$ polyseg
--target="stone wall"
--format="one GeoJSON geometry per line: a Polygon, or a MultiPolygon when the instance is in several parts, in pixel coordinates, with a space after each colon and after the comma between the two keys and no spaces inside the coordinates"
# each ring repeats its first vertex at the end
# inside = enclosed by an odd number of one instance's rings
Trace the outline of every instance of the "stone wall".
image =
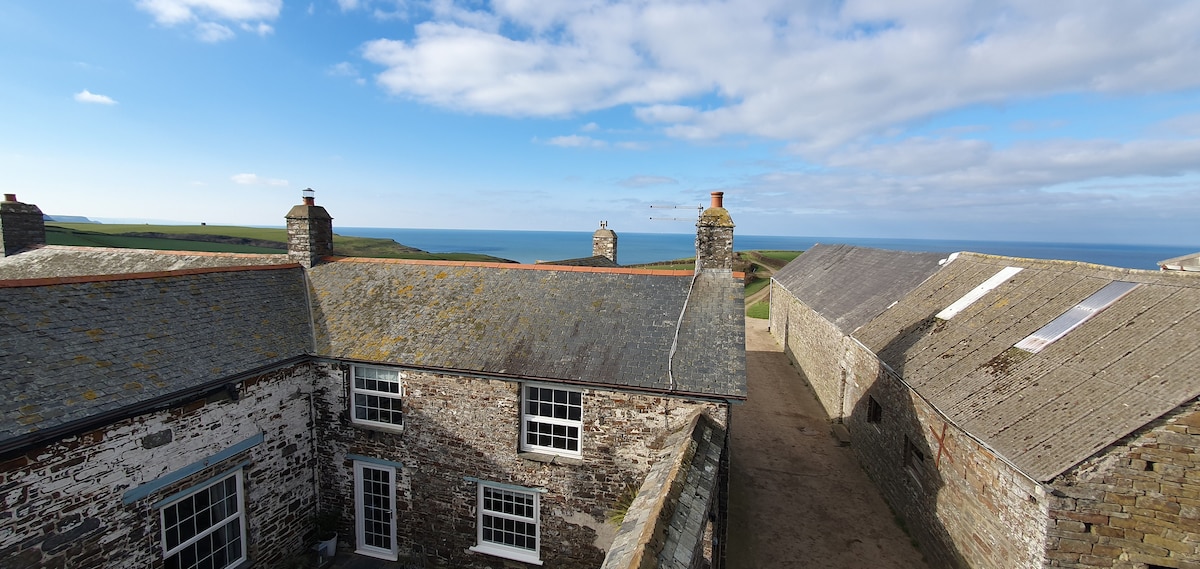
{"type": "Polygon", "coordinates": [[[45,229],[42,212],[36,205],[17,202],[14,195],[6,195],[4,201],[0,201],[0,257],[13,255],[31,246],[46,244],[45,229]]]}
{"type": "Polygon", "coordinates": [[[294,206],[285,217],[288,237],[288,258],[310,269],[321,257],[331,255],[333,251],[333,237],[332,218],[323,207],[314,205],[310,203],[294,206]]]}
{"type": "Polygon", "coordinates": [[[829,417],[835,421],[841,421],[843,416],[844,380],[845,369],[839,356],[846,352],[846,346],[851,340],[843,336],[833,324],[809,308],[772,279],[771,284],[770,328],[772,333],[780,342],[789,358],[803,371],[805,379],[817,396],[829,417]]]}
{"type": "Polygon", "coordinates": [[[583,389],[582,461],[558,460],[551,464],[519,453],[520,383],[413,371],[402,372],[404,423],[402,432],[375,430],[351,424],[347,413],[348,365],[323,364],[316,390],[316,410],[323,506],[339,508],[342,514],[341,546],[353,548],[353,462],[346,455],[360,455],[397,464],[397,525],[400,556],[419,555],[457,567],[504,567],[512,562],[467,551],[476,541],[476,484],[467,477],[547,490],[541,497],[541,557],[547,567],[600,567],[616,529],[605,520],[627,487],[640,485],[654,458],[660,454],[667,435],[684,424],[695,409],[702,408],[724,423],[726,417],[724,405],[594,389],[583,389]]]}
{"type": "Polygon", "coordinates": [[[886,371],[873,353],[843,333],[773,282],[771,316],[771,328],[831,416],[845,423],[858,459],[934,567],[1004,568],[1041,566],[1050,499],[1042,486],[1027,478],[950,423],[891,372],[886,371]]]}
{"type": "Polygon", "coordinates": [[[1054,493],[1047,551],[1047,567],[1142,569],[1146,567],[1200,568],[1200,406],[1200,402],[1193,401],[1149,425],[1052,481],[1054,493]]]}
{"type": "Polygon", "coordinates": [[[305,550],[309,517],[315,498],[315,476],[310,417],[311,366],[304,364],[269,373],[244,382],[237,402],[222,394],[165,411],[150,413],[39,448],[0,462],[0,568],[55,567],[163,567],[163,555],[159,510],[153,505],[248,460],[244,470],[249,556],[261,566],[271,566],[305,550]],[[128,490],[159,480],[260,434],[263,441],[127,503],[123,498],[128,490]]]}
{"type": "Polygon", "coordinates": [[[606,228],[606,222],[602,222],[602,227],[593,233],[593,245],[592,256],[604,256],[617,264],[617,244],[618,238],[615,232],[606,228]]]}

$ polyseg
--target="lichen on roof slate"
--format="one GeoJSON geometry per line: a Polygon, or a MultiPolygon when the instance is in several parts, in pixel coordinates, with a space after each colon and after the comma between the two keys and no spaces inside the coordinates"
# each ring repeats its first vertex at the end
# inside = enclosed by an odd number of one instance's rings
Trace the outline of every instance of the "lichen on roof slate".
{"type": "Polygon", "coordinates": [[[212,267],[238,267],[288,264],[292,262],[285,254],[253,254],[192,252],[47,245],[15,255],[0,258],[0,280],[51,278],[93,275],[132,274],[212,267]]]}
{"type": "Polygon", "coordinates": [[[1,285],[0,308],[0,393],[6,395],[0,403],[0,441],[136,404],[305,354],[309,346],[309,320],[302,269],[296,267],[261,270],[214,270],[210,272],[25,286],[1,285]]]}
{"type": "MultiPolygon", "coordinates": [[[[315,267],[311,272],[317,354],[330,357],[473,372],[661,390],[672,389],[667,370],[669,352],[692,276],[667,276],[628,270],[560,270],[513,267],[441,265],[347,259],[315,267]]],[[[699,298],[690,310],[676,361],[689,362],[676,373],[675,391],[742,398],[745,392],[741,283],[726,272],[701,278],[701,287],[714,298],[699,298]]]]}

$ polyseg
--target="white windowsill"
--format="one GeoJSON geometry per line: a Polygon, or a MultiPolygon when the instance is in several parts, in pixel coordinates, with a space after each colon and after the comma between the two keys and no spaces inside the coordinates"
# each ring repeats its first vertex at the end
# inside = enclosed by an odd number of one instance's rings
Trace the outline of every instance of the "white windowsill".
{"type": "Polygon", "coordinates": [[[359,429],[368,430],[386,433],[399,434],[404,433],[404,424],[398,425],[382,423],[368,422],[358,420],[351,418],[351,425],[359,429]]]}
{"type": "Polygon", "coordinates": [[[567,456],[537,451],[524,450],[518,453],[519,458],[536,462],[579,466],[585,464],[581,456],[567,456]]]}
{"type": "Polygon", "coordinates": [[[381,551],[375,551],[367,549],[356,549],[354,552],[359,555],[391,561],[395,561],[399,558],[397,553],[393,553],[381,551]]]}
{"type": "Polygon", "coordinates": [[[471,547],[467,550],[477,553],[499,557],[540,566],[544,563],[539,559],[535,553],[524,550],[519,550],[483,543],[471,547]]]}

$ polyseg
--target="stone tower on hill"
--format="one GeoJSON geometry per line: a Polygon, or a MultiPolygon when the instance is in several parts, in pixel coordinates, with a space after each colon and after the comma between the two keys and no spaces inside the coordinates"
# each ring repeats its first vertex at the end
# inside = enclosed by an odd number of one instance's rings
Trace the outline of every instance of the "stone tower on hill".
{"type": "Polygon", "coordinates": [[[697,270],[718,268],[732,270],[733,264],[733,233],[734,225],[729,213],[723,206],[723,192],[711,192],[711,206],[702,213],[697,223],[696,252],[697,256],[696,265],[697,270]]]}

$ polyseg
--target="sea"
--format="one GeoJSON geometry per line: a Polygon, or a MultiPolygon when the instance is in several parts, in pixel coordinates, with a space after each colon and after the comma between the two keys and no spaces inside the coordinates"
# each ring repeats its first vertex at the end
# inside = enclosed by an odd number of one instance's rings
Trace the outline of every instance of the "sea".
{"type": "MultiPolygon", "coordinates": [[[[1068,260],[1125,268],[1157,270],[1160,261],[1200,251],[1200,244],[1194,247],[1142,245],[952,240],[742,235],[734,234],[734,250],[807,250],[815,244],[845,244],[901,251],[950,253],[966,251],[1015,257],[1068,260]]],[[[591,232],[500,230],[472,230],[338,227],[337,232],[342,235],[393,239],[399,243],[433,253],[459,252],[485,254],[522,263],[529,263],[587,257],[591,255],[591,232]]],[[[618,232],[618,262],[623,266],[694,257],[694,234],[618,232]]]]}

